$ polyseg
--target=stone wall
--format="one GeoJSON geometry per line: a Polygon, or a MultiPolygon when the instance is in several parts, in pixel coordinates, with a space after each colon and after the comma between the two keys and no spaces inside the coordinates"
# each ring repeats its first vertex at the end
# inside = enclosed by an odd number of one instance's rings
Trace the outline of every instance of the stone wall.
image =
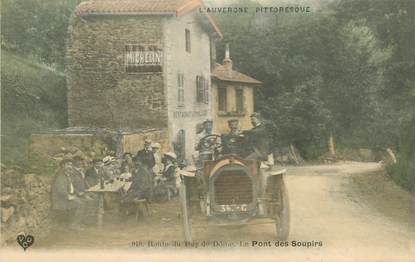
{"type": "Polygon", "coordinates": [[[38,239],[44,236],[49,232],[51,223],[50,214],[50,187],[53,178],[50,176],[41,176],[30,174],[25,174],[21,169],[15,168],[8,168],[2,165],[1,172],[1,192],[0,201],[1,227],[1,233],[0,246],[15,244],[17,235],[21,233],[30,234],[38,239]]]}
{"type": "Polygon", "coordinates": [[[135,133],[127,133],[123,135],[123,148],[124,152],[129,152],[133,154],[136,154],[138,150],[143,148],[144,146],[144,140],[146,139],[150,139],[154,142],[157,142],[161,144],[160,152],[163,153],[167,152],[172,150],[169,142],[168,135],[167,131],[149,131],[151,132],[135,133]]]}
{"type": "Polygon", "coordinates": [[[114,16],[98,15],[100,16],[74,17],[69,28],[70,35],[67,46],[67,59],[66,68],[68,92],[68,121],[70,126],[113,128],[139,128],[150,127],[155,128],[167,126],[167,108],[163,84],[163,73],[125,73],[125,44],[156,44],[162,46],[162,17],[157,15],[127,16],[114,16]]]}
{"type": "Polygon", "coordinates": [[[69,129],[52,131],[45,133],[31,134],[30,155],[34,155],[38,156],[42,159],[50,160],[54,156],[62,152],[62,148],[69,148],[74,147],[85,153],[93,153],[98,157],[103,157],[102,153],[106,147],[120,156],[125,152],[136,153],[139,149],[143,148],[145,138],[161,144],[163,152],[170,150],[167,129],[145,129],[132,132],[117,132],[112,130],[104,129],[67,128],[69,129]]]}

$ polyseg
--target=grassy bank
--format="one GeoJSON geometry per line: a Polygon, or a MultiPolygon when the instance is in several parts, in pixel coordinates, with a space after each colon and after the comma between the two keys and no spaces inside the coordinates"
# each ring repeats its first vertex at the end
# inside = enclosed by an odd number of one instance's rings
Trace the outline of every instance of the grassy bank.
{"type": "Polygon", "coordinates": [[[22,58],[2,49],[1,58],[1,102],[1,148],[2,162],[9,163],[23,164],[27,163],[30,134],[34,132],[52,128],[61,128],[66,126],[67,117],[66,88],[64,75],[44,66],[22,58]]]}

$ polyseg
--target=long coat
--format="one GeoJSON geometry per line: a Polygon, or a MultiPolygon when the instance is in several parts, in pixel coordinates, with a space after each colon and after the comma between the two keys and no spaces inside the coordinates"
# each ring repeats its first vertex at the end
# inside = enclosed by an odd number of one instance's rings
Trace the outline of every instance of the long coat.
{"type": "Polygon", "coordinates": [[[166,180],[167,184],[175,187],[176,183],[176,166],[175,166],[172,164],[166,166],[163,172],[163,177],[167,179],[166,180]]]}
{"type": "Polygon", "coordinates": [[[72,168],[72,180],[73,186],[77,195],[81,195],[81,194],[85,193],[85,192],[87,188],[85,182],[84,175],[81,173],[82,171],[75,168],[72,168]]]}
{"type": "Polygon", "coordinates": [[[51,195],[52,209],[54,210],[65,211],[70,210],[74,208],[74,203],[69,198],[73,197],[75,192],[73,186],[69,171],[62,168],[57,171],[57,173],[52,184],[51,191],[51,195]]]}
{"type": "Polygon", "coordinates": [[[268,133],[264,125],[262,124],[261,124],[244,133],[248,138],[250,150],[251,152],[256,154],[259,158],[258,160],[266,160],[268,155],[270,151],[270,138],[268,133]]]}
{"type": "Polygon", "coordinates": [[[132,178],[132,183],[123,201],[130,201],[136,198],[140,199],[145,198],[149,198],[151,194],[152,184],[152,173],[145,167],[139,166],[133,171],[132,178]]]}
{"type": "Polygon", "coordinates": [[[85,183],[87,188],[89,188],[98,184],[99,180],[99,174],[97,170],[93,167],[92,167],[88,169],[85,174],[85,183]]]}
{"type": "Polygon", "coordinates": [[[138,151],[135,157],[136,160],[138,160],[145,165],[151,170],[155,165],[155,160],[153,152],[149,150],[141,149],[143,150],[138,151]]]}

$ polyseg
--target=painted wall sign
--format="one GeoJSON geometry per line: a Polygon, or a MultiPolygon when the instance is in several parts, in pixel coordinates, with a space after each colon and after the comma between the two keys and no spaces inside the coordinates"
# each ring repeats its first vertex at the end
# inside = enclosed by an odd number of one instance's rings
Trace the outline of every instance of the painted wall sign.
{"type": "Polygon", "coordinates": [[[161,72],[162,70],[163,52],[162,48],[157,45],[129,44],[125,46],[125,64],[126,72],[130,73],[143,72],[161,72]]]}
{"type": "Polygon", "coordinates": [[[175,111],[173,114],[174,118],[183,118],[198,117],[207,116],[208,114],[209,113],[205,110],[200,110],[202,111],[175,111]]]}

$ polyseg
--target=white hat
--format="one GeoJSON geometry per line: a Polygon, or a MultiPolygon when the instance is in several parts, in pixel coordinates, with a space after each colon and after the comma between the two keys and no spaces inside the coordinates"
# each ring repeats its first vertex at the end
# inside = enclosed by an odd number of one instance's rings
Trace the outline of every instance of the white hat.
{"type": "Polygon", "coordinates": [[[153,148],[161,148],[161,147],[160,143],[156,143],[158,142],[154,143],[150,146],[153,148]]]}
{"type": "Polygon", "coordinates": [[[106,164],[110,162],[112,161],[110,160],[114,159],[110,156],[105,156],[107,157],[104,157],[102,161],[103,161],[104,164],[106,164]]]}
{"type": "Polygon", "coordinates": [[[175,160],[177,159],[177,157],[175,153],[173,152],[168,152],[164,154],[164,155],[169,157],[175,160]]]}

